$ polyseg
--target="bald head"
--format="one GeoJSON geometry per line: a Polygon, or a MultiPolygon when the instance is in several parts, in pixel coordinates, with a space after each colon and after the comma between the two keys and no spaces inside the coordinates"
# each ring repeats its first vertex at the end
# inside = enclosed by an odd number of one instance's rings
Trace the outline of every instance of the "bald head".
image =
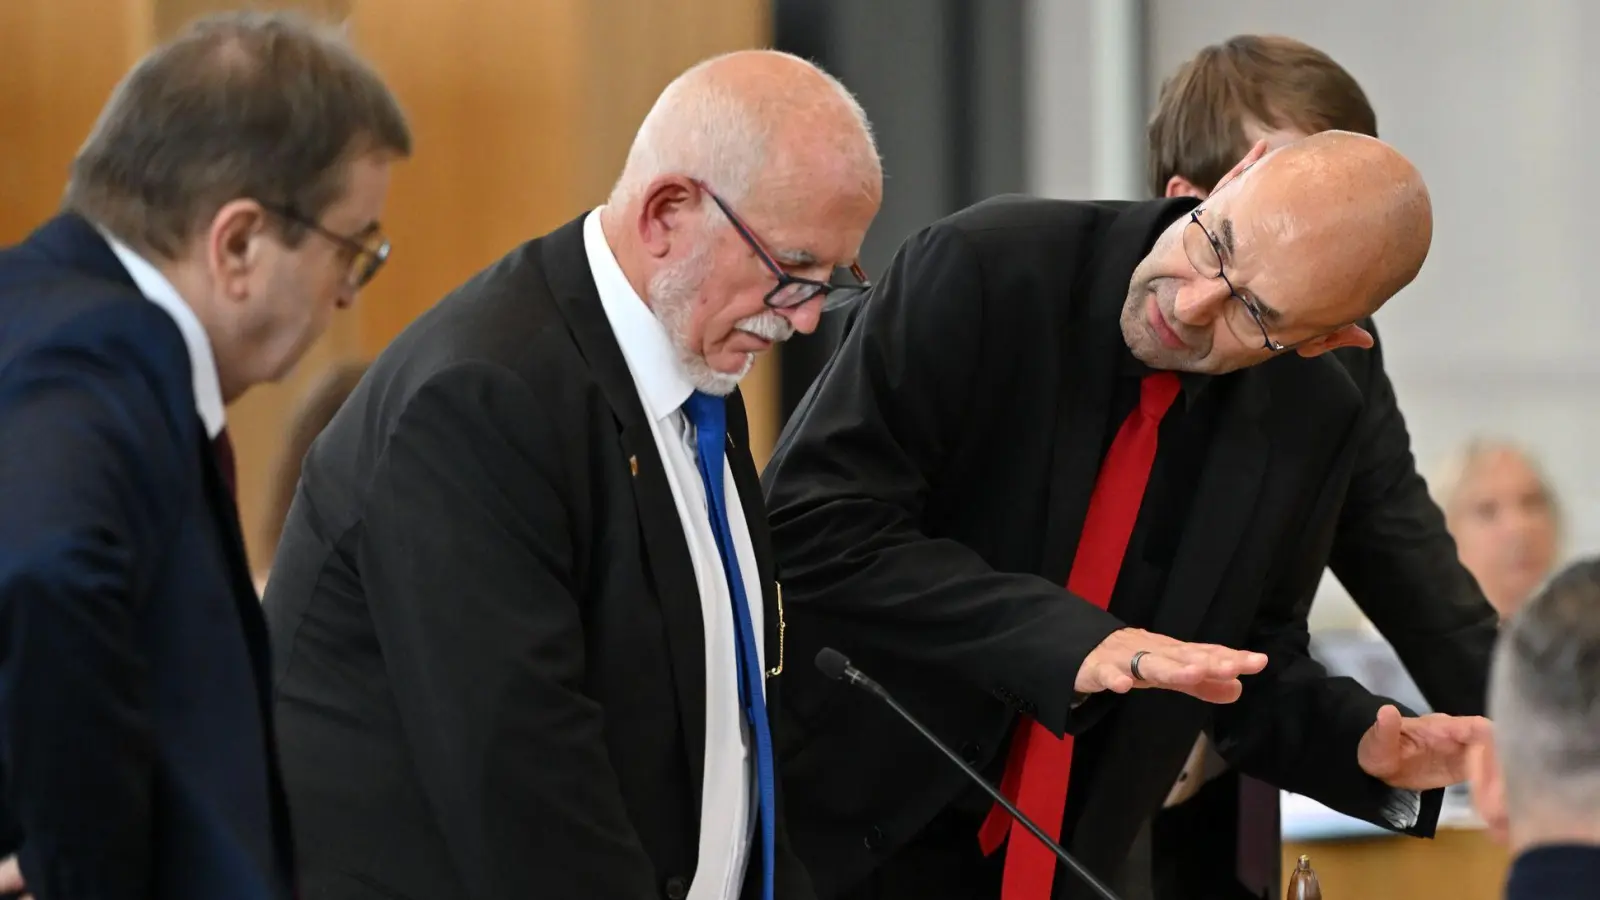
{"type": "Polygon", "coordinates": [[[1371,346],[1371,336],[1358,325],[1418,275],[1432,241],[1432,209],[1427,189],[1417,169],[1395,149],[1373,137],[1330,130],[1309,136],[1269,153],[1259,143],[1193,213],[1172,223],[1134,273],[1123,318],[1124,335],[1136,355],[1156,368],[1218,373],[1256,364],[1287,348],[1309,357],[1343,346],[1371,346]]]}
{"type": "Polygon", "coordinates": [[[1230,204],[1215,194],[1209,205],[1256,209],[1263,230],[1275,231],[1298,249],[1316,247],[1316,269],[1309,275],[1344,278],[1349,302],[1334,304],[1324,325],[1346,324],[1372,314],[1417,276],[1432,244],[1432,212],[1429,194],[1418,170],[1393,147],[1376,138],[1344,131],[1326,131],[1306,137],[1268,154],[1237,179],[1238,197],[1230,204]]]}
{"type": "Polygon", "coordinates": [[[825,297],[842,295],[860,282],[856,264],[864,236],[881,203],[882,169],[864,111],[842,84],[815,66],[792,55],[770,51],[744,51],[709,59],[686,71],[665,89],[640,127],[622,174],[599,219],[605,239],[630,285],[660,321],[677,350],[682,371],[697,390],[715,394],[730,393],[761,352],[795,334],[816,329],[825,297]]]}
{"type": "Polygon", "coordinates": [[[756,203],[785,204],[796,193],[829,189],[852,190],[875,199],[881,197],[882,167],[865,113],[849,91],[833,77],[801,58],[777,51],[755,50],[730,53],[707,60],[684,72],[665,89],[640,127],[610,203],[626,202],[663,174],[688,174],[708,182],[726,201],[743,206],[748,196],[756,203]]]}

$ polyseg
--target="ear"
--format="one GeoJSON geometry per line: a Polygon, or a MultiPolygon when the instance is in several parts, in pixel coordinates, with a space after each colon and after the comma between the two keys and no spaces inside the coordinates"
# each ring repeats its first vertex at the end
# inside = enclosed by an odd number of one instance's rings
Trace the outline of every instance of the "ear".
{"type": "Polygon", "coordinates": [[[1228,173],[1223,176],[1210,191],[1214,194],[1240,175],[1251,166],[1261,159],[1267,153],[1268,145],[1267,140],[1258,140],[1249,152],[1228,173]]]}
{"type": "Polygon", "coordinates": [[[649,184],[642,196],[636,223],[640,245],[650,257],[659,259],[670,255],[674,242],[685,239],[686,229],[690,223],[689,216],[698,211],[702,203],[710,202],[709,197],[690,179],[676,175],[660,176],[649,184]]]}
{"type": "Polygon", "coordinates": [[[1509,819],[1506,808],[1503,775],[1493,741],[1486,741],[1468,747],[1467,772],[1473,806],[1486,824],[1492,838],[1503,845],[1509,842],[1509,819]]]}
{"type": "Polygon", "coordinates": [[[1299,355],[1308,358],[1318,356],[1329,351],[1345,347],[1356,347],[1369,350],[1374,344],[1374,340],[1370,333],[1358,325],[1351,324],[1323,336],[1304,342],[1296,348],[1299,355]]]}
{"type": "Polygon", "coordinates": [[[268,213],[259,202],[249,199],[236,199],[222,206],[214,216],[207,234],[206,252],[208,265],[214,281],[224,296],[230,299],[243,299],[249,295],[249,276],[260,263],[269,231],[268,213]]]}
{"type": "Polygon", "coordinates": [[[1192,197],[1203,201],[1209,196],[1209,192],[1199,187],[1181,175],[1174,175],[1167,181],[1164,198],[1187,197],[1192,197]]]}

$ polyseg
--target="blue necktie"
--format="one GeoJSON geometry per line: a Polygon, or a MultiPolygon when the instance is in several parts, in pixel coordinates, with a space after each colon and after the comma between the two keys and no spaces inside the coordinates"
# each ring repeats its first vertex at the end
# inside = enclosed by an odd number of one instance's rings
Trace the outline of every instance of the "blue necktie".
{"type": "Polygon", "coordinates": [[[695,391],[682,408],[696,430],[698,467],[705,487],[712,528],[717,543],[734,608],[734,619],[738,636],[736,651],[741,705],[755,739],[763,881],[762,900],[774,900],[775,797],[772,743],[763,692],[764,677],[744,583],[732,537],[724,490],[724,445],[726,430],[725,399],[695,391]]]}

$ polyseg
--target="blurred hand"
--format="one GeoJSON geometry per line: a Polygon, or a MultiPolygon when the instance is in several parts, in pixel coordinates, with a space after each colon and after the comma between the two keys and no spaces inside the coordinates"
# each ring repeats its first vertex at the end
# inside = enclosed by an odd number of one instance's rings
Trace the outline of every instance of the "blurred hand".
{"type": "MultiPolygon", "coordinates": [[[[8,894],[22,891],[25,887],[18,860],[14,855],[0,861],[0,894],[8,894]]],[[[31,900],[25,894],[22,900],[31,900]]]]}
{"type": "Polygon", "coordinates": [[[1413,718],[1403,717],[1396,706],[1388,705],[1380,709],[1374,724],[1364,735],[1358,747],[1358,762],[1363,770],[1393,787],[1418,791],[1445,787],[1467,780],[1470,749],[1492,739],[1492,725],[1487,718],[1431,714],[1413,718]]]}
{"type": "Polygon", "coordinates": [[[1140,629],[1124,628],[1112,634],[1087,656],[1078,673],[1075,688],[1080,694],[1107,691],[1123,693],[1135,688],[1156,688],[1179,691],[1211,703],[1230,703],[1238,699],[1242,691],[1240,676],[1258,673],[1265,667],[1268,658],[1262,653],[1238,650],[1214,644],[1188,643],[1140,629]],[[1133,656],[1140,651],[1149,651],[1140,659],[1139,668],[1142,679],[1135,679],[1131,670],[1133,656]]]}

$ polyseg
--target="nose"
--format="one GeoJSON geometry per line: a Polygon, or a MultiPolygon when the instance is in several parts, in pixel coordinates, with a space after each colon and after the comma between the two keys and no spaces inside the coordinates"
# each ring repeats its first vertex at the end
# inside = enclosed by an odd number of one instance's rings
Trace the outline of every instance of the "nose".
{"type": "Polygon", "coordinates": [[[809,335],[819,326],[823,300],[820,295],[792,308],[776,311],[785,318],[798,333],[809,335]]]}
{"type": "Polygon", "coordinates": [[[1184,324],[1192,326],[1206,326],[1225,309],[1226,303],[1231,300],[1231,292],[1221,279],[1197,279],[1181,287],[1174,301],[1174,317],[1184,324]]]}

